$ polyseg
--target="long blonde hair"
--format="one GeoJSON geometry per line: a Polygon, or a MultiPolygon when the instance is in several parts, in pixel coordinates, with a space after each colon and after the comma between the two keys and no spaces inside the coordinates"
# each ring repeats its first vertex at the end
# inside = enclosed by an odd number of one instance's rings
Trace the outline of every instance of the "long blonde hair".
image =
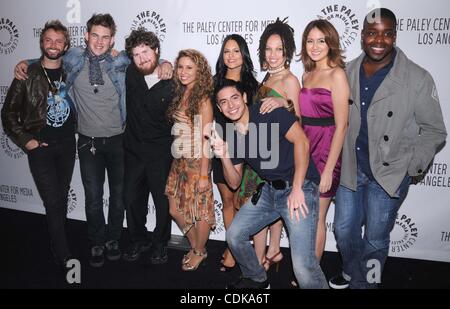
{"type": "MultiPolygon", "coordinates": [[[[206,59],[198,50],[191,49],[180,50],[175,62],[175,70],[177,69],[179,60],[183,57],[189,57],[197,66],[196,81],[187,100],[188,104],[186,111],[187,116],[190,117],[191,121],[194,121],[194,116],[198,114],[199,112],[201,102],[212,95],[213,91],[213,80],[211,70],[211,68],[206,59]]],[[[175,86],[175,94],[173,100],[168,108],[168,115],[170,120],[173,121],[173,115],[180,105],[186,88],[181,82],[176,73],[174,78],[175,86]]]]}

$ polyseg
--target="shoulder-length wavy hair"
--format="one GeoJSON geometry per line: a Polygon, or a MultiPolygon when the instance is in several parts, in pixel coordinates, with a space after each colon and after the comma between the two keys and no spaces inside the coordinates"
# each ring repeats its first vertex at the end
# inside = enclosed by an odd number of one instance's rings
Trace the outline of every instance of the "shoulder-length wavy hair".
{"type": "Polygon", "coordinates": [[[316,63],[311,59],[307,53],[306,46],[307,42],[307,38],[310,32],[314,28],[316,28],[324,34],[326,43],[329,48],[327,64],[331,67],[339,66],[344,69],[345,65],[343,53],[340,48],[339,39],[339,35],[337,31],[333,25],[329,21],[321,19],[310,21],[310,23],[306,27],[303,33],[302,38],[301,61],[303,62],[304,68],[306,72],[310,72],[315,69],[316,63]]]}
{"type": "Polygon", "coordinates": [[[268,69],[268,65],[265,58],[266,58],[265,51],[268,38],[272,35],[279,35],[281,39],[283,46],[283,54],[286,58],[285,67],[289,68],[291,62],[296,50],[296,46],[294,38],[294,29],[286,23],[287,18],[280,20],[278,17],[275,22],[268,25],[263,32],[260,38],[259,43],[259,48],[258,50],[260,66],[262,71],[266,71],[268,69]]]}
{"type": "Polygon", "coordinates": [[[243,59],[243,64],[241,68],[240,77],[240,82],[246,94],[247,94],[248,102],[252,102],[252,98],[256,93],[258,87],[258,83],[255,76],[254,66],[250,54],[248,46],[244,38],[238,34],[231,34],[226,36],[223,42],[220,53],[218,59],[216,63],[216,73],[214,77],[214,88],[218,87],[222,81],[226,78],[226,74],[228,69],[224,62],[224,50],[225,46],[228,41],[233,40],[237,43],[238,46],[243,59]]]}
{"type": "Polygon", "coordinates": [[[206,58],[198,51],[193,49],[180,50],[175,62],[175,72],[174,76],[175,88],[175,94],[173,100],[168,108],[169,121],[173,121],[173,115],[180,105],[186,88],[181,82],[177,73],[177,69],[179,60],[184,57],[190,58],[197,67],[196,80],[188,99],[188,106],[186,112],[187,116],[190,117],[191,121],[194,122],[194,116],[198,114],[199,112],[201,102],[212,95],[213,91],[213,82],[211,70],[206,58]]]}

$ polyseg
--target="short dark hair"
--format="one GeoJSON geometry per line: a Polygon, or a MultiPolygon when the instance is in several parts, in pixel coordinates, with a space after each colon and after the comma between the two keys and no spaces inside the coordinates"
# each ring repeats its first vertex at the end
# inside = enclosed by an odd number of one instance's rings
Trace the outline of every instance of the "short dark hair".
{"type": "Polygon", "coordinates": [[[377,18],[385,18],[389,20],[393,23],[394,29],[398,28],[397,27],[397,19],[395,14],[390,10],[386,8],[376,8],[368,13],[365,18],[364,20],[363,29],[365,29],[367,25],[367,24],[372,23],[377,18]],[[371,22],[368,22],[370,18],[371,22]]]}
{"type": "MultiPolygon", "coordinates": [[[[223,79],[215,85],[214,92],[214,100],[216,104],[218,103],[217,98],[217,94],[223,89],[229,87],[233,87],[237,89],[243,96],[245,92],[244,89],[244,88],[241,82],[239,82],[229,79],[223,79]]],[[[250,99],[252,98],[247,98],[250,99]]]]}
{"type": "Polygon", "coordinates": [[[263,71],[267,70],[267,66],[265,58],[265,50],[268,38],[272,35],[279,35],[282,41],[283,45],[283,54],[286,58],[285,67],[289,67],[296,49],[294,37],[294,29],[286,23],[287,18],[280,20],[278,17],[275,22],[268,25],[263,32],[260,38],[259,43],[259,50],[258,48],[260,66],[263,71]]]}
{"type": "Polygon", "coordinates": [[[70,46],[70,37],[67,28],[58,20],[50,20],[45,23],[44,27],[41,32],[40,37],[40,45],[42,49],[42,46],[45,33],[46,32],[51,29],[55,31],[56,32],[62,32],[64,36],[65,40],[65,47],[69,48],[70,46]]]}
{"type": "Polygon", "coordinates": [[[99,25],[110,29],[111,31],[111,36],[115,36],[116,30],[116,26],[115,22],[113,18],[110,14],[93,14],[91,18],[87,21],[87,27],[88,33],[90,33],[92,29],[93,26],[97,26],[99,25]]]}
{"type": "Polygon", "coordinates": [[[158,56],[160,53],[160,42],[158,38],[154,32],[148,31],[143,27],[139,27],[138,29],[132,31],[125,41],[125,49],[129,57],[132,57],[132,49],[143,44],[148,46],[154,50],[159,49],[158,56]]]}

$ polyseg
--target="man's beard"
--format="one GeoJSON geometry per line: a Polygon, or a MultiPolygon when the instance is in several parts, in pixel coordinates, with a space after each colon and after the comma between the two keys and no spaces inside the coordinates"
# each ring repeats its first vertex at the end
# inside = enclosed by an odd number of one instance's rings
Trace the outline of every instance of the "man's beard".
{"type": "Polygon", "coordinates": [[[141,68],[143,67],[136,66],[137,70],[144,75],[148,75],[153,74],[157,66],[156,62],[149,67],[141,68]]]}
{"type": "Polygon", "coordinates": [[[51,55],[45,50],[44,49],[43,53],[45,57],[51,60],[56,60],[63,56],[65,52],[63,51],[60,52],[56,54],[51,55]]]}

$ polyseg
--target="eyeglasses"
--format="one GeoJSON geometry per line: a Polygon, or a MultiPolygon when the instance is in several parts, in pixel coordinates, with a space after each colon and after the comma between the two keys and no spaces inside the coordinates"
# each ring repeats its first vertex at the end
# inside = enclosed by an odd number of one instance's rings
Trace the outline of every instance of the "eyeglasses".
{"type": "Polygon", "coordinates": [[[255,205],[257,204],[262,192],[262,189],[265,183],[266,182],[261,182],[257,187],[256,191],[253,194],[251,200],[252,204],[255,205]]]}

